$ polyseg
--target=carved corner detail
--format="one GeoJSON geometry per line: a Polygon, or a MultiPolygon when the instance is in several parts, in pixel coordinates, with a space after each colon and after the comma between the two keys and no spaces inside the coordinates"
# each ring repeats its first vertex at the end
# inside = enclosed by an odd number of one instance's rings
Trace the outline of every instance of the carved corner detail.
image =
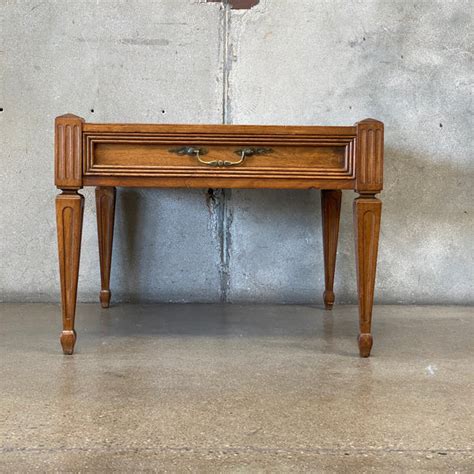
{"type": "Polygon", "coordinates": [[[365,192],[374,193],[380,192],[383,187],[383,162],[384,140],[384,127],[383,123],[373,119],[366,119],[356,124],[357,131],[356,150],[356,191],[363,193],[365,192]]]}
{"type": "Polygon", "coordinates": [[[82,187],[82,126],[85,120],[74,115],[68,114],[56,118],[55,123],[55,184],[58,188],[67,189],[78,189],[82,187]]]}

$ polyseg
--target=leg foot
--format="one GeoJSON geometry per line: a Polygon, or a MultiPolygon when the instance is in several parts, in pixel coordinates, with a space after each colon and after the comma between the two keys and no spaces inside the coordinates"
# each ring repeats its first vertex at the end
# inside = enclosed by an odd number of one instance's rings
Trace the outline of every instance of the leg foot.
{"type": "Polygon", "coordinates": [[[327,290],[325,290],[323,296],[325,308],[327,310],[332,310],[334,303],[335,299],[335,295],[333,291],[327,290]]]}
{"type": "Polygon", "coordinates": [[[100,301],[102,308],[108,308],[110,304],[111,295],[111,291],[109,290],[101,290],[100,293],[99,298],[100,296],[100,301]]]}
{"type": "Polygon", "coordinates": [[[361,357],[365,358],[370,356],[371,349],[373,344],[373,338],[371,334],[360,334],[358,338],[359,352],[361,357]]]}
{"type": "Polygon", "coordinates": [[[111,294],[110,289],[110,279],[111,265],[115,207],[116,193],[116,188],[112,187],[97,187],[95,192],[96,194],[96,207],[98,235],[101,279],[101,291],[99,297],[102,308],[108,308],[110,303],[111,294]]]}
{"type": "Polygon", "coordinates": [[[72,355],[73,353],[76,340],[77,336],[75,330],[63,330],[60,336],[60,340],[64,355],[72,355]]]}
{"type": "Polygon", "coordinates": [[[335,299],[333,288],[337,249],[339,227],[342,192],[339,190],[322,190],[321,195],[322,217],[323,244],[324,256],[325,282],[325,291],[323,295],[324,303],[326,310],[331,310],[333,306],[335,299]]]}

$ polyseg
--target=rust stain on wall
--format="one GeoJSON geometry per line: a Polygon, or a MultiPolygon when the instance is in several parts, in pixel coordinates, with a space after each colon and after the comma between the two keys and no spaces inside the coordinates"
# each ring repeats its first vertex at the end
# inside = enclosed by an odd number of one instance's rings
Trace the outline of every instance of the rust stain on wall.
{"type": "MultiPolygon", "coordinates": [[[[228,0],[228,4],[230,5],[232,9],[249,9],[258,4],[260,0],[228,0]]],[[[207,0],[207,2],[216,2],[225,3],[225,0],[207,0]]]]}

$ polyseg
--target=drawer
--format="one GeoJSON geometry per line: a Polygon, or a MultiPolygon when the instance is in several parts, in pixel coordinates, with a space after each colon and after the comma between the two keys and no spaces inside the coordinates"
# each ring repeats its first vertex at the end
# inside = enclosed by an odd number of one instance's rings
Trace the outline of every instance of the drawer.
{"type": "MultiPolygon", "coordinates": [[[[350,126],[346,134],[339,133],[332,136],[325,131],[324,136],[316,133],[291,133],[287,127],[259,127],[259,134],[252,126],[232,128],[232,133],[226,132],[226,126],[194,126],[195,130],[180,130],[181,126],[161,126],[161,130],[148,133],[127,133],[123,131],[100,133],[86,129],[83,136],[84,175],[89,176],[139,176],[162,177],[206,177],[213,176],[234,178],[245,177],[261,179],[285,177],[303,179],[354,179],[354,135],[350,126]],[[262,133],[261,128],[272,128],[262,133]],[[216,128],[223,130],[216,133],[216,128]]],[[[305,127],[317,129],[325,127],[305,127]]]]}

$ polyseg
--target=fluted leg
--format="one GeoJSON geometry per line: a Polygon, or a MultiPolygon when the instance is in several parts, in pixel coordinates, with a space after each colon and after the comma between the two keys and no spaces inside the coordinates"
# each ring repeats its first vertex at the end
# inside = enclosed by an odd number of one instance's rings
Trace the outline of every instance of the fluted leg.
{"type": "Polygon", "coordinates": [[[100,264],[101,282],[100,300],[102,308],[108,308],[110,303],[111,294],[110,287],[110,279],[111,265],[115,210],[116,190],[114,187],[96,187],[96,203],[98,235],[100,264]]]}
{"type": "Polygon", "coordinates": [[[64,192],[56,197],[56,212],[58,243],[62,314],[63,324],[63,330],[60,337],[60,341],[65,354],[73,354],[76,338],[76,334],[74,326],[76,308],[77,290],[80,256],[84,201],[84,197],[75,191],[62,191],[64,192]]]}
{"type": "Polygon", "coordinates": [[[361,357],[369,357],[372,346],[373,340],[371,333],[372,308],[373,306],[377,256],[382,204],[380,200],[373,195],[362,195],[355,199],[353,208],[354,218],[357,276],[359,307],[359,321],[360,331],[358,340],[359,350],[361,357]]]}
{"type": "Polygon", "coordinates": [[[323,245],[324,255],[325,285],[325,290],[323,295],[325,307],[328,310],[332,309],[335,299],[333,288],[335,271],[339,227],[342,193],[340,190],[322,190],[321,194],[322,216],[323,245]]]}

